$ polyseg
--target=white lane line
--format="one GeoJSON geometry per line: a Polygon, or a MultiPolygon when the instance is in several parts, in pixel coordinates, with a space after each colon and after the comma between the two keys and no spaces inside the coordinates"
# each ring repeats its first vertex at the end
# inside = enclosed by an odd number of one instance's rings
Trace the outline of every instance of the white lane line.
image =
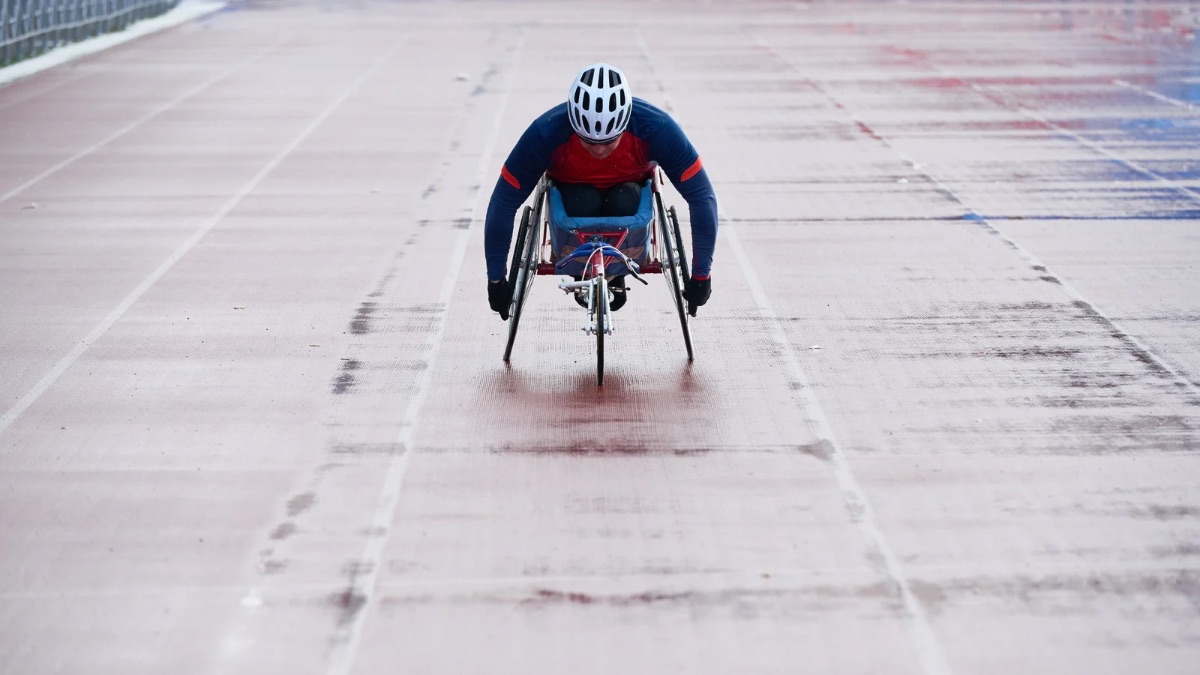
{"type": "Polygon", "coordinates": [[[1155,99],[1184,109],[1193,110],[1198,109],[1195,104],[1185,101],[1169,97],[1139,85],[1134,84],[1122,79],[1113,79],[1112,82],[1117,85],[1126,88],[1131,89],[1155,99]]]}
{"type": "Polygon", "coordinates": [[[443,282],[436,302],[442,309],[426,360],[427,364],[417,384],[416,391],[406,409],[396,441],[404,451],[391,456],[369,530],[385,532],[384,536],[370,537],[354,568],[364,570],[345,592],[350,601],[363,603],[351,620],[337,630],[326,668],[327,675],[349,675],[353,668],[361,642],[367,616],[377,601],[375,596],[381,571],[384,565],[383,554],[393,530],[409,459],[413,452],[413,442],[446,331],[450,307],[464,261],[469,239],[477,221],[483,199],[491,194],[484,188],[488,183],[486,179],[495,169],[493,155],[525,42],[524,34],[517,42],[509,77],[499,101],[494,107],[487,109],[494,119],[476,171],[474,185],[480,186],[475,198],[465,216],[471,224],[459,231],[443,282]]]}
{"type": "MultiPolygon", "coordinates": [[[[0,417],[0,435],[4,432],[17,418],[43,395],[96,341],[100,339],[141,296],[159,280],[254,189],[364,82],[380,68],[399,46],[393,46],[386,56],[356,79],[339,97],[332,102],[284,148],[274,157],[212,216],[194,232],[123,300],[37,383],[0,417]]],[[[221,78],[216,78],[175,100],[177,102],[221,78]]],[[[234,68],[230,72],[270,51],[272,46],[234,68]]],[[[174,103],[159,109],[165,109],[174,103]]]]}
{"type": "Polygon", "coordinates": [[[737,228],[722,214],[722,232],[741,270],[760,313],[783,360],[788,375],[799,387],[797,394],[802,409],[813,422],[818,440],[827,442],[830,464],[848,510],[871,547],[882,561],[885,575],[904,608],[907,628],[923,672],[929,675],[947,675],[951,672],[942,649],[923,607],[914,594],[898,559],[880,527],[865,491],[850,467],[830,424],[805,375],[793,346],[737,234],[737,228]]]}
{"type": "MultiPolygon", "coordinates": [[[[912,591],[899,561],[878,524],[876,517],[864,490],[850,467],[828,420],[805,375],[795,351],[746,252],[728,215],[722,211],[720,217],[720,232],[729,244],[760,312],[784,361],[789,378],[797,385],[801,409],[813,421],[818,441],[826,442],[830,464],[847,509],[873,551],[883,563],[884,573],[902,604],[907,620],[904,622],[923,672],[927,675],[950,675],[950,670],[940,643],[922,606],[912,591]]],[[[646,44],[639,30],[638,37],[641,49],[652,72],[656,72],[646,44]]],[[[659,84],[664,96],[670,100],[660,79],[659,84]]],[[[773,53],[777,52],[759,41],[773,53]]],[[[790,67],[796,67],[783,58],[790,67]]]]}
{"type": "MultiPolygon", "coordinates": [[[[1188,390],[1192,396],[1200,399],[1200,386],[1157,354],[1153,349],[1119,324],[1096,304],[1090,301],[1061,275],[1055,273],[1036,256],[973,209],[951,189],[926,170],[912,157],[886,139],[875,130],[876,135],[880,142],[913,168],[914,172],[924,178],[978,219],[974,221],[997,237],[1013,250],[1032,267],[1039,267],[1055,278],[1064,292],[1073,302],[1081,303],[1095,312],[1095,316],[1120,334],[1123,341],[1132,346],[1153,363],[1156,368],[1170,375],[1179,387],[1188,390]]],[[[1018,104],[1011,103],[1000,94],[990,93],[983,88],[962,78],[956,78],[968,83],[969,87],[991,101],[1015,108],[1028,116],[1069,136],[1097,152],[1168,184],[1186,196],[1200,201],[1200,196],[1190,189],[1175,183],[1116,155],[1068,130],[1062,128],[1018,104]]],[[[873,129],[856,114],[827,92],[821,83],[809,77],[804,78],[811,86],[856,124],[873,129]]],[[[803,73],[793,62],[759,37],[756,42],[796,72],[803,73]]],[[[930,69],[944,77],[957,77],[931,64],[930,69]]]]}
{"type": "MultiPolygon", "coordinates": [[[[1066,296],[1075,303],[1086,305],[1101,320],[1121,335],[1123,341],[1132,346],[1154,363],[1155,367],[1170,375],[1179,387],[1188,390],[1194,398],[1200,399],[1200,387],[1154,351],[1151,347],[1120,325],[1096,304],[1088,299],[1063,276],[1054,272],[1034,254],[972,208],[950,188],[929,172],[920,168],[921,163],[891,143],[876,131],[881,143],[888,148],[920,175],[978,219],[973,221],[990,232],[1010,248],[1032,268],[1040,268],[1055,278],[1066,296]]],[[[815,89],[826,97],[855,123],[865,125],[865,121],[834,98],[819,83],[809,80],[815,89]]],[[[1111,157],[1136,168],[1132,163],[1113,156],[1111,157]]],[[[1077,139],[1087,145],[1092,145],[1083,139],[1077,139]]],[[[1188,190],[1184,189],[1185,193],[1193,197],[1188,190]]],[[[990,101],[995,97],[985,95],[990,101]]],[[[1100,147],[1095,149],[1105,153],[1100,147]]]]}
{"type": "MultiPolygon", "coordinates": [[[[1014,251],[1032,267],[1040,268],[1053,275],[1064,292],[1073,302],[1085,304],[1102,321],[1120,333],[1122,340],[1135,348],[1158,368],[1171,376],[1179,387],[1188,390],[1194,398],[1200,399],[1200,387],[1182,372],[1173,366],[1140,339],[1120,325],[1096,304],[1089,300],[1064,277],[1055,273],[1035,255],[973,209],[952,190],[934,176],[923,169],[918,169],[920,163],[880,135],[880,141],[918,173],[978,218],[976,222],[996,236],[1014,251]]],[[[1013,106],[1028,116],[1056,129],[1095,151],[1166,183],[1188,197],[1200,202],[1200,196],[1190,189],[1163,178],[1129,160],[1124,159],[1017,104],[1009,103],[1001,94],[990,94],[983,88],[968,82],[969,87],[991,100],[998,98],[1006,105],[1013,106]]],[[[857,123],[865,123],[855,114],[845,107],[814,82],[816,88],[857,123]]],[[[932,66],[935,71],[942,72],[938,67],[932,66]]]]}
{"type": "MultiPolygon", "coordinates": [[[[1200,202],[1200,192],[1165,177],[1139,164],[1135,161],[1125,158],[1090,140],[1054,122],[1037,112],[1019,103],[1012,102],[1001,93],[990,88],[962,78],[957,78],[967,83],[969,88],[994,102],[998,100],[1003,105],[1009,107],[1071,139],[1108,158],[1121,163],[1195,201],[1200,202]]],[[[950,75],[937,66],[930,66],[931,69],[945,76],[950,75]]]]}
{"type": "Polygon", "coordinates": [[[281,44],[282,39],[196,86],[189,89],[167,102],[152,110],[93,144],[54,165],[0,196],[0,204],[33,186],[62,169],[87,156],[115,140],[127,134],[145,122],[163,113],[264,56],[281,44]]]}

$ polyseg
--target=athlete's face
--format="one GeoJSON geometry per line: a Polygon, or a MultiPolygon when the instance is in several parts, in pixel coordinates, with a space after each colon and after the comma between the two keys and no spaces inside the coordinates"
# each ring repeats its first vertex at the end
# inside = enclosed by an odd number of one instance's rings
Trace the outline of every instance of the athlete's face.
{"type": "Polygon", "coordinates": [[[618,136],[608,143],[596,144],[587,142],[581,137],[577,137],[583,146],[594,159],[600,160],[609,156],[618,146],[624,134],[618,136]]]}

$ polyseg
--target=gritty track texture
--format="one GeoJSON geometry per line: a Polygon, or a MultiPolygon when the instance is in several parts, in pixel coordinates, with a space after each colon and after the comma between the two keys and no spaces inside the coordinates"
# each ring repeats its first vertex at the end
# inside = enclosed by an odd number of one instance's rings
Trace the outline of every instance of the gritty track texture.
{"type": "Polygon", "coordinates": [[[1183,3],[827,3],[249,3],[0,88],[0,673],[442,672],[1191,673],[1200,657],[1200,341],[1200,260],[1196,12],[1183,3]],[[692,324],[698,358],[689,368],[664,281],[633,289],[607,345],[605,387],[594,387],[594,357],[579,308],[542,277],[534,286],[510,368],[501,363],[505,325],[485,308],[481,219],[501,162],[529,120],[560,100],[578,66],[604,58],[624,68],[637,94],[672,111],[701,150],[723,210],[712,301],[692,324]]]}

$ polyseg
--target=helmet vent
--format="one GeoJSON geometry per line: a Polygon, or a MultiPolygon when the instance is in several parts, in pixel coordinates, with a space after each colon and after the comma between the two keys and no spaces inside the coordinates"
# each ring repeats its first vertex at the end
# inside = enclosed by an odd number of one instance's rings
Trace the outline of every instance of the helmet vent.
{"type": "Polygon", "coordinates": [[[581,87],[576,87],[574,92],[574,96],[573,98],[575,103],[578,104],[580,99],[580,96],[582,89],[581,87]]]}
{"type": "Polygon", "coordinates": [[[583,83],[589,87],[593,85],[594,71],[593,69],[589,69],[580,78],[583,83]]]}
{"type": "Polygon", "coordinates": [[[602,96],[596,96],[596,113],[604,113],[604,100],[602,96]]]}
{"type": "Polygon", "coordinates": [[[605,130],[606,135],[611,133],[616,122],[616,118],[612,118],[609,122],[605,130]]]}
{"type": "Polygon", "coordinates": [[[626,106],[626,93],[625,89],[621,89],[619,93],[620,101],[620,106],[626,106]]]}
{"type": "Polygon", "coordinates": [[[617,105],[617,97],[616,93],[612,93],[609,98],[609,110],[613,111],[617,110],[618,106],[617,105]]]}
{"type": "Polygon", "coordinates": [[[617,72],[610,70],[609,73],[609,87],[615,87],[621,84],[621,79],[617,72]]]}
{"type": "Polygon", "coordinates": [[[585,91],[583,95],[583,99],[582,106],[584,110],[590,110],[590,95],[585,91]]]}
{"type": "Polygon", "coordinates": [[[600,133],[601,129],[601,123],[598,121],[596,121],[594,126],[595,130],[595,133],[600,133]]]}

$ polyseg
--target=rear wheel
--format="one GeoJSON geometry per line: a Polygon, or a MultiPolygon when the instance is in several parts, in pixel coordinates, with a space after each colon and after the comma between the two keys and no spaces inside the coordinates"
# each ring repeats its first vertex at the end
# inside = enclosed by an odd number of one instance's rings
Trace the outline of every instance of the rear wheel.
{"type": "Polygon", "coordinates": [[[537,247],[538,234],[535,230],[537,225],[534,210],[527,206],[524,210],[509,272],[509,282],[513,292],[513,299],[510,308],[510,312],[507,342],[503,358],[504,362],[509,362],[519,325],[524,303],[536,271],[536,260],[533,260],[537,247]]]}
{"type": "Polygon", "coordinates": [[[688,322],[688,317],[683,300],[683,283],[681,279],[681,271],[686,275],[687,263],[679,234],[679,228],[674,206],[667,212],[662,207],[661,196],[658,196],[660,230],[667,259],[663,273],[667,278],[672,298],[677,310],[689,362],[694,361],[694,355],[688,322]]]}

